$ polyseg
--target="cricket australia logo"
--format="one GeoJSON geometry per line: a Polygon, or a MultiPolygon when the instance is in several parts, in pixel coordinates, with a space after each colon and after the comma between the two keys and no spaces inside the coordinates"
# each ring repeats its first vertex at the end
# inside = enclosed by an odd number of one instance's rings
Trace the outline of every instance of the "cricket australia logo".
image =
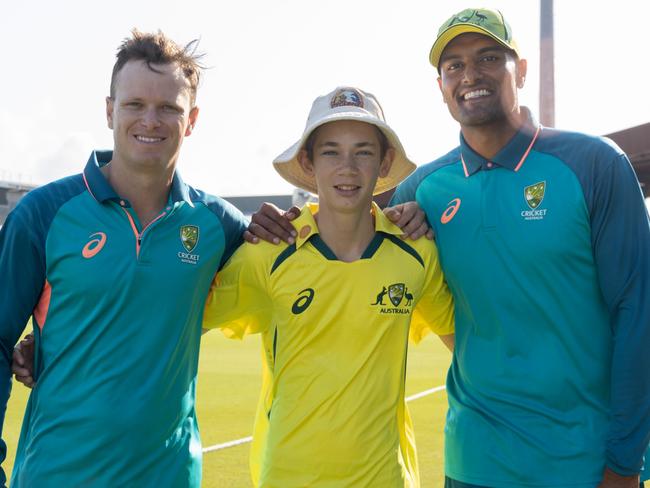
{"type": "Polygon", "coordinates": [[[332,98],[330,103],[330,107],[333,108],[344,106],[354,106],[362,108],[364,107],[363,98],[361,94],[358,90],[351,88],[344,88],[338,90],[332,98]]]}
{"type": "Polygon", "coordinates": [[[192,252],[198,242],[199,234],[199,230],[198,226],[192,225],[185,225],[180,228],[180,233],[181,241],[187,252],[192,252]]]}
{"type": "Polygon", "coordinates": [[[195,225],[185,225],[180,227],[180,237],[181,243],[186,252],[178,252],[178,256],[182,262],[193,264],[197,264],[200,256],[197,254],[192,254],[192,252],[197,246],[199,238],[199,227],[195,225]]]}
{"type": "Polygon", "coordinates": [[[373,306],[380,306],[379,314],[408,314],[411,312],[413,296],[408,290],[407,286],[403,283],[395,283],[388,286],[383,286],[381,291],[377,294],[375,302],[370,304],[373,306]],[[384,300],[387,295],[388,297],[390,304],[385,303],[384,300]],[[394,307],[389,307],[391,303],[394,307]]]}
{"type": "Polygon", "coordinates": [[[547,210],[539,208],[545,196],[546,184],[545,180],[531,185],[524,188],[524,198],[529,210],[525,210],[521,212],[521,216],[526,220],[542,220],[546,215],[547,210]]]}

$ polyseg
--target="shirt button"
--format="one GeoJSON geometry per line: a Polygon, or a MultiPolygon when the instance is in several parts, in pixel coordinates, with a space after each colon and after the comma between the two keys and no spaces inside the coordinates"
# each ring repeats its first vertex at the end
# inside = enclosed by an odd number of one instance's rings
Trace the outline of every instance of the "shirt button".
{"type": "Polygon", "coordinates": [[[126,206],[126,202],[124,200],[120,200],[120,204],[123,208],[124,207],[126,206]]]}
{"type": "Polygon", "coordinates": [[[488,168],[492,168],[494,166],[492,162],[488,162],[487,165],[488,168]]]}

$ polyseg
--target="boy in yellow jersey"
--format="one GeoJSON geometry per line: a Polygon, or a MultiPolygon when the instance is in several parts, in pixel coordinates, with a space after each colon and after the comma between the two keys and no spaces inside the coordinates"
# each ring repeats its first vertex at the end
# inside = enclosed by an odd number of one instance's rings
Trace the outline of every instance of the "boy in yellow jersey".
{"type": "Polygon", "coordinates": [[[220,272],[206,304],[204,328],[221,328],[232,338],[261,332],[265,352],[263,389],[257,414],[251,460],[254,485],[266,488],[319,487],[419,487],[419,479],[412,427],[404,396],[408,337],[417,342],[430,330],[441,336],[450,349],[453,345],[453,303],[441,272],[434,243],[424,238],[404,243],[400,229],[389,222],[372,201],[373,195],[391,189],[414,169],[398,138],[386,122],[375,96],[355,88],[342,87],[314,101],[302,138],[273,162],[276,169],[288,182],[318,195],[320,204],[306,206],[294,224],[298,232],[295,244],[280,247],[264,242],[257,245],[243,244],[220,272]]]}

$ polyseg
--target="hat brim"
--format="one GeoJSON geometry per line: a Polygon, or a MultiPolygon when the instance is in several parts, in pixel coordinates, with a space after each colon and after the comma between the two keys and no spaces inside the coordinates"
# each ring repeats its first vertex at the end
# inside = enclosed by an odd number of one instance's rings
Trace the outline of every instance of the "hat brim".
{"type": "Polygon", "coordinates": [[[387,176],[378,178],[373,195],[381,194],[394,188],[404,179],[416,169],[416,165],[407,157],[404,149],[395,132],[386,124],[364,111],[351,111],[347,110],[329,115],[320,119],[312,125],[306,128],[300,140],[294,144],[279,156],[274,159],[273,164],[277,172],[287,181],[297,187],[317,195],[318,191],[315,179],[304,172],[298,161],[298,155],[312,132],[322,125],[335,121],[346,120],[353,120],[368,123],[378,127],[387,138],[389,146],[395,150],[395,156],[387,176]]]}
{"type": "Polygon", "coordinates": [[[492,33],[488,30],[474,24],[466,23],[458,23],[448,28],[439,35],[435,41],[430,51],[429,60],[434,67],[438,69],[440,58],[448,43],[458,36],[465,33],[476,33],[488,36],[493,39],[506,48],[515,52],[519,57],[518,47],[514,40],[511,40],[510,44],[492,33]]]}

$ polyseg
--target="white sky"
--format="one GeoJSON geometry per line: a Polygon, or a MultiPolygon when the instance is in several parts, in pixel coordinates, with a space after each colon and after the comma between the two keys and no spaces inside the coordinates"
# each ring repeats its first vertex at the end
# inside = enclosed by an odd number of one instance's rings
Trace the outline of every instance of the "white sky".
{"type": "MultiPolygon", "coordinates": [[[[477,5],[457,0],[326,0],[261,0],[173,2],[166,0],[92,2],[76,0],[4,2],[0,15],[0,43],[3,47],[3,66],[0,76],[0,178],[39,183],[81,171],[92,148],[111,148],[112,136],[105,123],[104,104],[116,48],[133,26],[145,31],[159,28],[182,44],[199,36],[208,66],[199,93],[200,116],[195,133],[184,142],[179,169],[186,182],[221,196],[288,193],[292,189],[272,169],[271,160],[300,137],[312,99],[342,84],[355,85],[376,95],[412,159],[421,165],[457,146],[458,128],[441,101],[434,68],[428,64],[428,52],[440,24],[457,11],[477,5]]],[[[650,65],[646,56],[650,45],[646,13],[637,0],[555,0],[556,126],[602,135],[650,121],[650,65]]],[[[487,5],[502,9],[529,64],[529,76],[520,98],[538,114],[539,1],[535,0],[494,0],[487,5]]]]}

